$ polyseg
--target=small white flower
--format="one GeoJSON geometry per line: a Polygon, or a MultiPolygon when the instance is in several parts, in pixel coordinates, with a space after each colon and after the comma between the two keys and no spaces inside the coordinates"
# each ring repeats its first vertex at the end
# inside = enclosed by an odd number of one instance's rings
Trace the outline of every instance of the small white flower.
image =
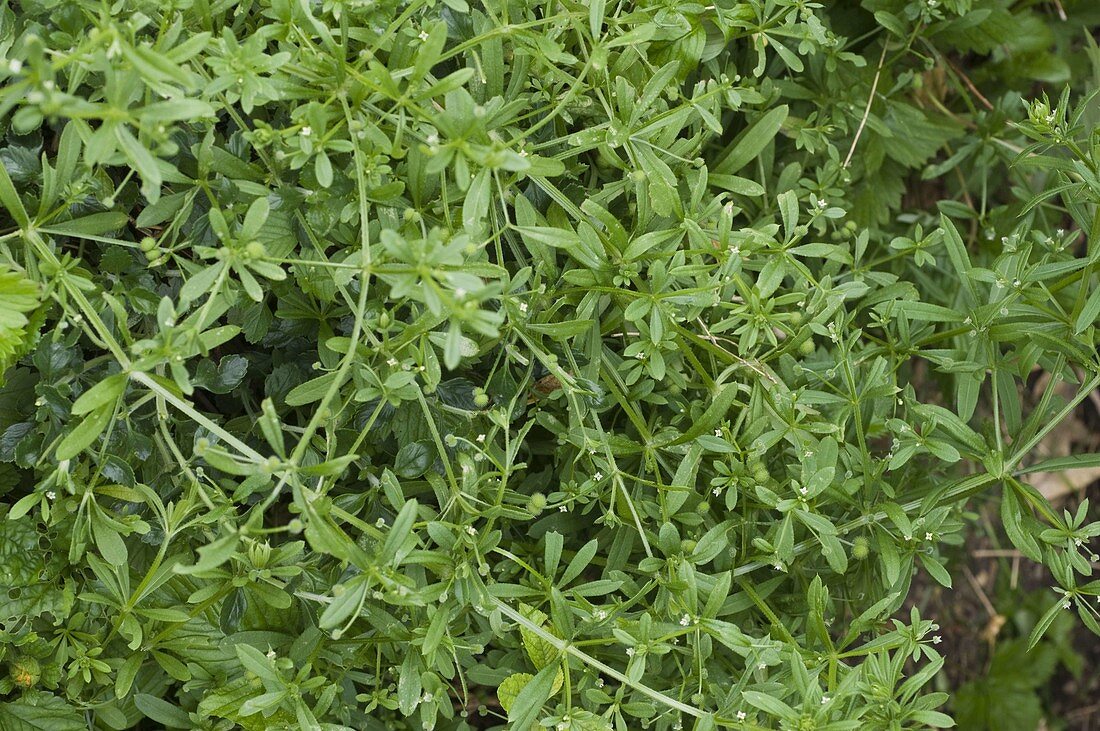
{"type": "Polygon", "coordinates": [[[1083,544],[1082,540],[1079,538],[1073,540],[1076,547],[1081,547],[1083,544]]]}
{"type": "Polygon", "coordinates": [[[818,208],[823,209],[827,207],[827,201],[823,199],[818,201],[818,208]]]}
{"type": "Polygon", "coordinates": [[[634,656],[636,652],[634,647],[627,647],[626,652],[627,656],[632,657],[634,656]]]}
{"type": "Polygon", "coordinates": [[[269,650],[266,654],[267,659],[272,659],[272,660],[276,658],[276,653],[273,649],[269,649],[269,650]]]}
{"type": "Polygon", "coordinates": [[[690,626],[691,622],[691,617],[687,614],[683,614],[679,621],[680,625],[685,627],[690,626]]]}
{"type": "Polygon", "coordinates": [[[603,678],[598,678],[595,684],[597,688],[601,688],[605,686],[605,682],[603,678]]]}
{"type": "Polygon", "coordinates": [[[715,437],[722,437],[722,430],[720,429],[715,429],[714,432],[715,437]]]}
{"type": "Polygon", "coordinates": [[[941,636],[937,635],[935,635],[932,639],[933,644],[939,644],[943,641],[942,640],[941,636]]]}
{"type": "Polygon", "coordinates": [[[480,434],[476,437],[476,441],[479,443],[484,443],[486,438],[486,434],[480,434]]]}
{"type": "Polygon", "coordinates": [[[17,59],[11,59],[8,63],[8,69],[10,73],[15,74],[19,73],[22,69],[23,65],[21,61],[17,59]]]}
{"type": "Polygon", "coordinates": [[[598,471],[593,475],[594,479],[594,480],[599,481],[603,479],[603,473],[599,471],[598,471]]]}
{"type": "Polygon", "coordinates": [[[715,496],[719,496],[721,492],[721,488],[720,487],[716,487],[712,490],[712,494],[715,496]]]}
{"type": "Polygon", "coordinates": [[[376,523],[376,527],[381,528],[385,527],[386,523],[385,519],[381,517],[377,519],[376,523]]]}
{"type": "Polygon", "coordinates": [[[738,711],[736,714],[736,719],[739,721],[744,721],[747,717],[747,716],[746,712],[742,711],[738,711]]]}
{"type": "Polygon", "coordinates": [[[830,697],[826,695],[827,696],[823,696],[821,701],[822,705],[824,705],[830,702],[831,698],[830,697]]]}
{"type": "Polygon", "coordinates": [[[934,539],[933,533],[929,532],[925,532],[925,540],[930,541],[934,539]]]}
{"type": "Polygon", "coordinates": [[[466,527],[466,532],[471,536],[476,536],[478,533],[477,529],[474,526],[470,525],[466,527]]]}
{"type": "Polygon", "coordinates": [[[767,668],[767,664],[764,662],[760,662],[757,667],[762,670],[767,668]]]}
{"type": "Polygon", "coordinates": [[[1061,228],[1057,229],[1056,234],[1060,237],[1064,235],[1065,231],[1064,229],[1061,228]]]}
{"type": "Polygon", "coordinates": [[[427,41],[429,37],[429,34],[425,31],[421,31],[418,35],[419,39],[422,41],[427,41]]]}
{"type": "Polygon", "coordinates": [[[392,367],[396,367],[399,363],[399,362],[396,358],[390,357],[386,362],[388,366],[392,367]]]}
{"type": "Polygon", "coordinates": [[[1068,610],[1069,608],[1070,610],[1072,605],[1070,600],[1066,600],[1063,604],[1063,608],[1068,610]]]}
{"type": "Polygon", "coordinates": [[[799,489],[799,493],[803,496],[806,496],[808,493],[808,488],[803,486],[799,489]]]}
{"type": "Polygon", "coordinates": [[[783,571],[784,569],[783,565],[781,563],[778,563],[774,564],[774,569],[778,571],[783,571]]]}
{"type": "Polygon", "coordinates": [[[51,490],[45,493],[47,499],[51,501],[56,500],[57,495],[55,491],[51,490]]]}
{"type": "Polygon", "coordinates": [[[520,302],[519,305],[519,309],[521,313],[527,313],[528,309],[528,304],[525,302],[520,302]]]}
{"type": "Polygon", "coordinates": [[[312,131],[311,127],[307,125],[302,127],[300,131],[300,135],[304,137],[309,137],[312,135],[312,131]]]}
{"type": "Polygon", "coordinates": [[[425,692],[422,698],[422,702],[429,703],[434,700],[434,695],[430,692],[425,692]]]}
{"type": "Polygon", "coordinates": [[[565,505],[561,505],[559,508],[559,512],[567,512],[567,508],[565,505]]]}
{"type": "Polygon", "coordinates": [[[598,609],[594,614],[595,618],[600,621],[605,620],[608,616],[606,611],[602,609],[598,609]]]}

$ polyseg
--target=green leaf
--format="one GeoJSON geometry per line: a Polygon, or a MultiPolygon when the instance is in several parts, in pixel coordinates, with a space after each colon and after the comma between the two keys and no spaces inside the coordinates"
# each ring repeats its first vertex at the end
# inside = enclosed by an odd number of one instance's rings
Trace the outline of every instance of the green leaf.
{"type": "Polygon", "coordinates": [[[75,237],[90,236],[96,236],[121,229],[128,223],[129,218],[124,212],[102,212],[76,219],[50,224],[50,231],[75,237]]]}
{"type": "Polygon", "coordinates": [[[922,553],[918,555],[922,565],[936,582],[947,588],[952,588],[952,580],[950,575],[944,565],[934,558],[922,553]]]}
{"type": "Polygon", "coordinates": [[[55,450],[55,458],[59,460],[69,460],[75,457],[98,438],[106,428],[110,422],[114,412],[114,403],[108,403],[89,412],[87,416],[68,433],[57,446],[55,450]]]}
{"type": "Polygon", "coordinates": [[[606,0],[594,0],[588,5],[589,15],[589,29],[593,39],[600,39],[605,14],[606,0]]]}
{"type": "Polygon", "coordinates": [[[418,505],[416,500],[410,499],[405,504],[395,519],[379,555],[380,560],[385,563],[398,563],[402,556],[402,546],[406,544],[407,540],[412,534],[412,528],[417,515],[418,505]]]}
{"type": "Polygon", "coordinates": [[[567,585],[587,568],[595,555],[598,548],[598,540],[592,539],[583,545],[577,552],[567,566],[560,579],[562,586],[567,585]]]}
{"type": "Polygon", "coordinates": [[[19,196],[5,167],[0,164],[0,202],[7,210],[18,226],[22,228],[27,228],[30,222],[30,218],[19,196]]]}
{"type": "Polygon", "coordinates": [[[523,685],[512,702],[507,716],[515,729],[525,729],[537,722],[543,706],[551,696],[555,682],[555,675],[561,671],[556,665],[548,665],[540,670],[536,675],[523,685]]]}
{"type": "Polygon", "coordinates": [[[522,689],[535,677],[528,673],[514,673],[501,682],[497,689],[497,698],[502,708],[507,712],[509,712],[522,689]]]}
{"type": "Polygon", "coordinates": [[[777,135],[788,115],[789,108],[785,105],[781,105],[766,112],[745,130],[717,156],[717,163],[712,166],[713,171],[718,174],[731,175],[737,172],[757,157],[760,153],[777,135]]]}
{"type": "Polygon", "coordinates": [[[429,441],[416,441],[407,443],[401,446],[394,462],[394,471],[403,478],[412,479],[422,476],[431,466],[435,460],[434,448],[429,441]]]}
{"type": "Polygon", "coordinates": [[[1095,324],[1100,314],[1100,286],[1092,291],[1075,320],[1074,331],[1075,334],[1080,334],[1087,328],[1095,324]]]}
{"type": "Polygon", "coordinates": [[[955,310],[935,304],[917,301],[898,301],[895,306],[896,310],[902,312],[910,319],[931,322],[939,322],[960,323],[963,319],[962,315],[955,310]]]}
{"type": "MultiPolygon", "coordinates": [[[[519,625],[520,632],[524,647],[530,659],[538,670],[555,663],[559,653],[553,644],[525,626],[519,625]]],[[[521,608],[522,612],[532,623],[545,629],[545,623],[547,619],[547,615],[524,604],[521,608]]],[[[554,633],[547,630],[550,634],[554,633]]]]}
{"type": "Polygon", "coordinates": [[[288,406],[301,406],[321,400],[337,377],[337,372],[330,372],[299,385],[292,389],[286,396],[284,400],[288,406]]]}
{"type": "Polygon", "coordinates": [[[1059,614],[1066,609],[1064,605],[1068,601],[1064,598],[1060,597],[1044,614],[1036,624],[1029,635],[1027,648],[1030,652],[1047,632],[1059,614]]]}
{"type": "Polygon", "coordinates": [[[27,338],[26,327],[30,322],[26,314],[39,306],[39,288],[36,283],[0,264],[0,386],[3,382],[3,374],[17,357],[22,353],[27,338]]]}
{"type": "Polygon", "coordinates": [[[342,626],[355,614],[361,609],[370,588],[369,580],[362,576],[357,576],[347,583],[339,586],[339,591],[334,590],[333,600],[325,609],[320,618],[318,626],[326,630],[332,630],[342,626]]]}
{"type": "Polygon", "coordinates": [[[744,691],[742,695],[746,702],[755,707],[777,718],[791,722],[798,720],[798,715],[792,708],[782,701],[767,694],[756,691],[744,691]]]}
{"type": "Polygon", "coordinates": [[[977,302],[978,298],[971,275],[972,266],[966,248],[958,231],[953,222],[941,213],[940,220],[942,229],[944,233],[944,241],[950,262],[955,271],[956,279],[962,286],[968,296],[967,301],[972,304],[977,302]]]}
{"type": "Polygon", "coordinates": [[[705,411],[684,434],[668,442],[663,446],[673,446],[690,442],[702,435],[713,430],[727,414],[741,388],[739,383],[731,383],[723,386],[705,411]]]}
{"type": "Polygon", "coordinates": [[[174,568],[176,573],[185,574],[197,574],[209,571],[220,566],[236,553],[240,538],[238,534],[234,533],[222,537],[198,548],[199,559],[193,566],[184,566],[177,563],[174,568]]]}
{"type": "Polygon", "coordinates": [[[137,693],[134,698],[135,705],[147,718],[170,728],[190,729],[194,726],[188,713],[178,707],[160,698],[144,693],[137,693]]]}
{"type": "Polygon", "coordinates": [[[482,221],[486,217],[489,207],[491,177],[489,169],[482,169],[473,179],[468,190],[462,210],[463,224],[467,231],[473,233],[480,230],[482,221]]]}
{"type": "Polygon", "coordinates": [[[314,465],[300,467],[298,471],[301,474],[309,476],[337,476],[343,474],[351,463],[358,459],[358,455],[354,454],[348,454],[314,465]]]}
{"type": "Polygon", "coordinates": [[[1006,534],[1014,546],[1030,559],[1037,562],[1042,562],[1042,552],[1038,542],[1034,536],[1028,529],[1024,514],[1024,509],[1016,495],[1013,485],[1006,485],[1002,492],[1000,512],[1006,534]]]}
{"type": "Polygon", "coordinates": [[[314,160],[314,173],[318,184],[323,188],[328,188],[332,186],[334,178],[333,166],[330,157],[323,151],[319,151],[314,160]]]}
{"type": "Polygon", "coordinates": [[[74,402],[71,410],[74,415],[82,415],[108,405],[112,405],[123,393],[128,382],[128,376],[122,372],[107,377],[87,390],[74,402]]]}
{"type": "Polygon", "coordinates": [[[421,700],[422,684],[420,672],[421,668],[421,660],[418,652],[407,652],[402,662],[398,676],[397,695],[400,710],[406,716],[411,715],[421,700]]]}
{"type": "Polygon", "coordinates": [[[155,158],[123,125],[116,125],[115,130],[117,139],[128,160],[142,178],[142,192],[151,202],[155,202],[159,197],[163,179],[155,158]]]}
{"type": "Polygon", "coordinates": [[[217,293],[213,291],[215,283],[227,265],[223,262],[219,262],[210,266],[201,269],[191,276],[187,280],[180,289],[179,296],[181,302],[186,303],[192,302],[205,295],[213,295],[217,293]]]}
{"type": "Polygon", "coordinates": [[[0,727],[5,731],[86,731],[87,725],[85,718],[77,709],[53,694],[38,692],[32,692],[10,701],[0,703],[0,727]]]}
{"type": "Polygon", "coordinates": [[[1076,469],[1088,469],[1100,467],[1100,453],[1071,455],[1066,457],[1058,457],[1041,460],[1019,470],[1020,474],[1030,474],[1042,472],[1058,472],[1076,469]]]}

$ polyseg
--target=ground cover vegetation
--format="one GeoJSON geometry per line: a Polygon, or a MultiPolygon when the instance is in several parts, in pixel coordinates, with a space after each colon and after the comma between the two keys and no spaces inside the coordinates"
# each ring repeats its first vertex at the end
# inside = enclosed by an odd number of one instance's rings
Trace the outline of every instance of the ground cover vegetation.
{"type": "Polygon", "coordinates": [[[1053,507],[1032,476],[1100,464],[1096,454],[1044,457],[1040,446],[1100,385],[1096,324],[1100,315],[1100,101],[1088,93],[1100,83],[1100,7],[1088,0],[867,0],[827,4],[796,0],[492,0],[13,0],[0,10],[0,651],[0,729],[194,729],[913,729],[982,724],[991,687],[1039,717],[1037,687],[1070,637],[1099,631],[1095,536],[1088,500],[1053,507]],[[952,654],[911,587],[959,583],[953,558],[989,505],[1004,545],[1042,569],[1034,617],[984,679],[951,698],[942,680],[952,654]],[[1010,682],[1030,647],[1046,670],[1010,682]]]}

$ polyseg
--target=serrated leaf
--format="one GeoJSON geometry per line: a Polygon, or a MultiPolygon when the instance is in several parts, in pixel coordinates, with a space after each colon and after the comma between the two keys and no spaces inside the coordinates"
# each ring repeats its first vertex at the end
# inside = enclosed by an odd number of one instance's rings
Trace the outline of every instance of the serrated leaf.
{"type": "Polygon", "coordinates": [[[497,697],[501,706],[506,712],[510,711],[511,707],[521,691],[534,677],[531,673],[515,673],[506,678],[497,688],[497,697]]]}
{"type": "Polygon", "coordinates": [[[74,707],[55,695],[42,692],[32,692],[7,702],[0,703],[0,727],[5,731],[86,731],[87,724],[83,715],[74,707]]]}

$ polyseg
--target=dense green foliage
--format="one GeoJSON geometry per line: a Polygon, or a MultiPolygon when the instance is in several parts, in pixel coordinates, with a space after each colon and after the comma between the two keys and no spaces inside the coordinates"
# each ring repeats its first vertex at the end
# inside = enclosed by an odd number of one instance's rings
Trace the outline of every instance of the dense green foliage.
{"type": "Polygon", "coordinates": [[[0,10],[0,366],[0,729],[534,729],[909,729],[950,726],[946,695],[930,688],[943,663],[935,621],[906,601],[915,576],[951,586],[950,548],[963,542],[969,501],[999,499],[1005,535],[1028,559],[1048,565],[1058,599],[1001,665],[1010,666],[1066,614],[1099,631],[1087,508],[1061,515],[1027,481],[1032,472],[1100,463],[1096,456],[1037,463],[1034,447],[1100,384],[1095,328],[1100,312],[1100,104],[1083,93],[1100,82],[1100,7],[1090,0],[649,1],[503,0],[13,0],[0,10]]]}

